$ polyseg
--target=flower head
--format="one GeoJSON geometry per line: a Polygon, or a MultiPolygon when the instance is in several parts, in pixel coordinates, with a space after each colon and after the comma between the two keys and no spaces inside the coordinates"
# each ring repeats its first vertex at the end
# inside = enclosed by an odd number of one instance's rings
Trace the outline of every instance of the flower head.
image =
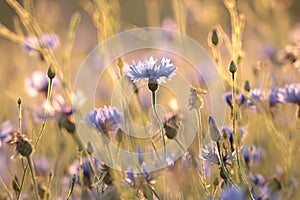
{"type": "Polygon", "coordinates": [[[190,110],[195,109],[202,108],[204,103],[202,98],[202,94],[203,95],[207,93],[205,90],[201,90],[191,87],[190,90],[189,102],[190,110]]]}
{"type": "Polygon", "coordinates": [[[145,59],[144,63],[140,61],[137,63],[134,62],[132,66],[129,66],[129,71],[127,72],[127,76],[131,78],[131,79],[134,83],[139,81],[142,79],[147,79],[148,83],[152,82],[160,84],[164,82],[165,82],[164,78],[168,78],[168,79],[176,73],[173,72],[177,69],[176,68],[173,63],[169,62],[172,60],[163,57],[160,63],[158,65],[156,59],[155,61],[153,57],[150,57],[149,60],[145,59]]]}
{"type": "MultiPolygon", "coordinates": [[[[258,102],[262,102],[264,97],[263,91],[257,88],[255,88],[251,90],[250,93],[250,97],[254,100],[258,102]]],[[[248,106],[251,107],[258,109],[257,108],[255,104],[255,102],[253,102],[250,100],[248,100],[248,106]]]]}
{"type": "Polygon", "coordinates": [[[300,105],[300,83],[296,83],[294,84],[286,85],[284,89],[284,96],[285,94],[284,98],[284,102],[288,103],[292,103],[300,105]]]}
{"type": "Polygon", "coordinates": [[[60,42],[59,41],[59,37],[55,34],[43,34],[39,37],[31,36],[25,38],[25,40],[22,44],[23,47],[26,52],[33,53],[37,52],[42,48],[47,48],[52,51],[54,51],[58,46],[60,42]]]}
{"type": "Polygon", "coordinates": [[[233,200],[231,199],[238,200],[242,200],[246,199],[246,195],[244,191],[240,188],[238,188],[231,186],[227,186],[222,189],[222,200],[233,200]]]}
{"type": "MultiPolygon", "coordinates": [[[[235,99],[236,103],[240,106],[244,104],[246,101],[246,96],[243,94],[239,94],[241,95],[236,95],[235,99]]],[[[226,92],[224,96],[226,103],[231,107],[229,108],[233,109],[232,96],[232,92],[228,92],[227,93],[226,92]]]]}
{"type": "Polygon", "coordinates": [[[8,143],[12,145],[16,145],[16,152],[14,156],[11,157],[14,158],[18,156],[20,154],[21,156],[28,157],[32,155],[33,151],[33,147],[32,145],[25,135],[19,132],[16,132],[13,137],[8,143]]]}
{"type": "MultiPolygon", "coordinates": [[[[47,94],[49,82],[49,79],[46,72],[42,71],[34,71],[30,77],[30,78],[25,79],[25,88],[27,93],[31,96],[35,96],[40,93],[47,94]]],[[[57,87],[59,85],[57,79],[54,78],[53,81],[53,87],[57,87]]]]}
{"type": "Polygon", "coordinates": [[[128,168],[125,172],[125,182],[131,186],[134,187],[140,187],[142,183],[141,183],[139,179],[139,175],[142,175],[145,181],[150,184],[153,185],[155,184],[155,180],[153,180],[152,174],[150,174],[145,164],[142,164],[140,172],[141,172],[141,174],[136,170],[135,170],[131,167],[128,168]]]}
{"type": "Polygon", "coordinates": [[[101,166],[101,162],[95,158],[93,160],[93,164],[92,164],[90,159],[86,157],[84,159],[83,157],[82,164],[83,178],[84,180],[80,180],[80,172],[81,168],[79,160],[75,160],[73,164],[69,167],[69,173],[72,174],[76,174],[78,178],[77,177],[77,182],[78,184],[82,183],[81,181],[83,181],[84,186],[85,185],[90,186],[93,181],[92,179],[94,175],[97,172],[93,171],[93,165],[95,168],[95,170],[100,170],[101,166]]]}
{"type": "Polygon", "coordinates": [[[117,129],[121,122],[121,115],[117,108],[109,106],[109,107],[104,106],[103,108],[96,108],[92,111],[87,114],[86,117],[87,121],[97,130],[101,133],[106,134],[110,131],[113,131],[117,129]]]}
{"type": "Polygon", "coordinates": [[[284,89],[275,87],[272,87],[270,91],[269,97],[269,101],[270,107],[274,107],[278,104],[283,102],[284,100],[284,89]]]}

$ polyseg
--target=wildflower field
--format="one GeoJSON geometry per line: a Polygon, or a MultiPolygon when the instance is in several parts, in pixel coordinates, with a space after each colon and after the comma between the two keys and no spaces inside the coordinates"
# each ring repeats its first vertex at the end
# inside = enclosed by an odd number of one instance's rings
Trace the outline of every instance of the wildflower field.
{"type": "Polygon", "coordinates": [[[0,7],[0,200],[24,199],[82,199],[125,200],[129,199],[242,200],[279,200],[300,199],[299,185],[300,151],[300,20],[300,2],[296,0],[73,0],[0,0],[0,7]]]}

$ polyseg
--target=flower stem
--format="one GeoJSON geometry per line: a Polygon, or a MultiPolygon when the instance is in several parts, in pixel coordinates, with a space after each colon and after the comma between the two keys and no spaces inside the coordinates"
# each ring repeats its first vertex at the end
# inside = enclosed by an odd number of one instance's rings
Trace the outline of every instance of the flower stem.
{"type": "Polygon", "coordinates": [[[152,91],[152,102],[154,113],[156,117],[159,122],[161,129],[161,133],[163,145],[164,150],[163,159],[164,164],[166,161],[166,143],[164,135],[163,126],[162,122],[157,112],[156,107],[156,92],[154,91],[152,91]]]}
{"type": "Polygon", "coordinates": [[[35,199],[39,200],[37,199],[39,199],[38,189],[38,186],[36,181],[35,176],[34,168],[31,157],[29,156],[25,157],[27,158],[28,164],[30,170],[33,183],[34,191],[35,195],[35,199]]]}

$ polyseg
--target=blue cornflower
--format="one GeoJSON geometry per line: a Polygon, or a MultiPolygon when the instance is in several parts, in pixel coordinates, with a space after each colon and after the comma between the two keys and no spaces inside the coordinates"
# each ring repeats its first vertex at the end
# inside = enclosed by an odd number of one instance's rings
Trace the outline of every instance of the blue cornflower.
{"type": "Polygon", "coordinates": [[[87,121],[97,130],[101,133],[106,134],[110,131],[112,131],[116,130],[119,126],[121,122],[121,115],[117,108],[109,106],[109,107],[104,106],[103,108],[96,108],[92,111],[87,114],[86,117],[87,121]]]}
{"type": "Polygon", "coordinates": [[[164,78],[166,78],[170,79],[175,73],[173,72],[177,69],[176,68],[173,63],[169,62],[172,60],[163,57],[160,63],[158,65],[156,59],[155,61],[153,57],[150,57],[149,60],[145,59],[144,63],[140,61],[138,63],[134,62],[132,66],[129,66],[130,69],[127,73],[127,75],[134,83],[139,81],[142,79],[147,79],[148,82],[156,83],[160,84],[164,82],[165,82],[164,78]]]}
{"type": "Polygon", "coordinates": [[[221,193],[222,199],[223,200],[243,200],[247,199],[246,196],[245,192],[240,188],[236,188],[231,186],[227,186],[222,189],[222,195],[221,193]]]}
{"type": "Polygon", "coordinates": [[[33,162],[35,170],[37,176],[44,176],[44,177],[48,176],[51,168],[50,165],[50,161],[45,157],[43,156],[33,157],[33,162]]]}
{"type": "Polygon", "coordinates": [[[131,167],[128,168],[125,172],[125,177],[124,179],[126,183],[133,187],[140,187],[141,182],[139,182],[140,175],[142,175],[145,181],[150,184],[152,185],[156,183],[155,182],[152,177],[147,168],[145,164],[144,163],[141,167],[141,174],[136,170],[131,167]]]}
{"type": "Polygon", "coordinates": [[[12,134],[13,129],[11,123],[8,121],[4,121],[6,122],[3,122],[1,127],[0,130],[0,147],[2,146],[2,142],[7,142],[12,139],[11,132],[12,134]]]}
{"type": "Polygon", "coordinates": [[[264,154],[264,150],[261,148],[256,146],[246,147],[248,146],[243,146],[242,148],[242,152],[244,159],[245,162],[248,167],[249,167],[250,163],[252,163],[254,165],[258,164],[263,158],[264,154]]]}
{"type": "Polygon", "coordinates": [[[276,105],[281,103],[284,102],[284,89],[276,87],[272,87],[270,90],[269,99],[269,103],[270,107],[275,107],[276,105]]]}
{"type": "MultiPolygon", "coordinates": [[[[49,83],[49,79],[46,72],[42,71],[34,71],[30,77],[30,78],[25,79],[25,88],[27,93],[31,96],[35,96],[40,93],[47,95],[48,87],[49,83]]],[[[57,87],[59,84],[58,80],[55,77],[53,80],[53,88],[57,87]]]]}
{"type": "Polygon", "coordinates": [[[296,104],[300,106],[300,83],[296,83],[294,84],[286,85],[284,89],[285,93],[284,100],[286,103],[291,103],[296,104]]]}
{"type": "Polygon", "coordinates": [[[266,183],[266,179],[261,174],[257,174],[251,173],[249,175],[250,180],[257,186],[261,186],[265,184],[266,183]]]}
{"type": "MultiPolygon", "coordinates": [[[[225,126],[221,127],[221,130],[223,138],[225,137],[228,138],[231,146],[231,150],[234,151],[234,138],[233,133],[232,126],[225,126]]],[[[236,131],[240,131],[239,132],[242,139],[246,134],[247,136],[247,132],[244,127],[238,127],[240,128],[236,131]]]]}
{"type": "MultiPolygon", "coordinates": [[[[69,173],[72,174],[76,174],[77,176],[77,183],[79,184],[83,181],[84,185],[90,186],[93,181],[92,179],[94,175],[97,172],[94,172],[92,166],[91,161],[89,158],[85,157],[82,161],[83,180],[80,180],[80,164],[79,160],[75,160],[73,164],[69,167],[69,173]]],[[[101,162],[95,158],[93,160],[93,165],[97,171],[101,169],[101,162]]]]}
{"type": "Polygon", "coordinates": [[[215,165],[219,165],[220,163],[219,158],[217,154],[211,150],[205,149],[201,149],[200,152],[200,158],[205,161],[206,161],[215,165]]]}
{"type": "MultiPolygon", "coordinates": [[[[236,103],[240,106],[244,104],[246,101],[246,96],[243,94],[238,94],[240,95],[236,95],[235,99],[236,103]]],[[[233,109],[232,98],[232,92],[228,92],[227,93],[226,92],[224,96],[226,103],[231,107],[229,108],[233,109]]]]}
{"type": "Polygon", "coordinates": [[[25,40],[22,44],[24,50],[30,53],[34,53],[39,52],[40,49],[45,48],[50,49],[48,50],[54,51],[59,45],[59,37],[55,34],[43,34],[39,37],[31,36],[25,38],[25,40]]]}
{"type": "MultiPolygon", "coordinates": [[[[261,90],[257,88],[253,89],[250,92],[250,97],[256,101],[258,102],[262,102],[263,100],[264,95],[262,91],[263,90],[261,90]]],[[[257,108],[256,106],[255,103],[250,100],[248,100],[248,106],[251,107],[258,109],[257,108]]]]}

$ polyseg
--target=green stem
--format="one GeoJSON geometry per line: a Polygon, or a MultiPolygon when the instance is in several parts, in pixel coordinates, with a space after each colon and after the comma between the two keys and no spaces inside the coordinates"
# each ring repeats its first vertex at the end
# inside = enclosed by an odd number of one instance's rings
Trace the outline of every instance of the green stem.
{"type": "MultiPolygon", "coordinates": [[[[37,139],[34,144],[35,149],[36,148],[38,143],[40,140],[45,129],[46,123],[47,120],[45,120],[47,119],[43,120],[41,128],[38,135],[37,139]]],[[[48,85],[47,98],[47,102],[50,103],[52,91],[53,85],[53,79],[49,79],[50,81],[48,85]]],[[[45,112],[45,117],[47,117],[48,113],[47,109],[45,112]]]]}
{"type": "Polygon", "coordinates": [[[231,183],[234,187],[238,188],[237,184],[234,181],[231,177],[231,176],[226,167],[224,162],[223,161],[221,150],[219,140],[217,143],[218,154],[220,163],[221,163],[221,167],[226,176],[226,177],[231,183]]]}
{"type": "Polygon", "coordinates": [[[38,200],[39,200],[38,187],[35,177],[35,173],[33,164],[30,156],[25,157],[27,158],[28,164],[30,170],[33,183],[34,191],[35,195],[35,199],[38,200]]]}
{"type": "MultiPolygon", "coordinates": [[[[202,130],[202,122],[200,109],[197,109],[197,115],[199,124],[198,125],[198,137],[199,153],[200,153],[203,143],[202,130]]],[[[200,165],[201,165],[202,175],[203,184],[206,190],[207,190],[206,187],[206,177],[205,173],[204,160],[201,160],[200,165]]]]}
{"type": "Polygon", "coordinates": [[[156,107],[156,95],[155,91],[152,91],[152,102],[154,113],[160,125],[161,129],[161,133],[163,144],[164,152],[163,157],[163,161],[165,164],[166,160],[166,143],[164,135],[163,126],[162,122],[157,112],[156,107]]]}
{"type": "Polygon", "coordinates": [[[19,97],[18,104],[18,132],[21,132],[22,130],[22,111],[21,100],[19,97]]]}

